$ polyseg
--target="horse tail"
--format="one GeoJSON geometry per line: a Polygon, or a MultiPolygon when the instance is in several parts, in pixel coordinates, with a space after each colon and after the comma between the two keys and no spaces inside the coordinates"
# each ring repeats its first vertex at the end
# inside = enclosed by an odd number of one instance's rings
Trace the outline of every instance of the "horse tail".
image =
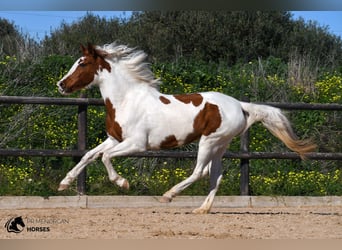
{"type": "Polygon", "coordinates": [[[311,139],[300,140],[293,131],[292,127],[289,120],[287,118],[281,111],[280,109],[273,107],[265,105],[261,105],[250,103],[240,102],[242,107],[243,111],[246,112],[247,120],[245,131],[253,124],[256,122],[261,122],[271,133],[282,141],[287,147],[293,151],[298,153],[302,159],[306,159],[305,154],[313,151],[316,149],[317,145],[313,143],[311,139]]]}

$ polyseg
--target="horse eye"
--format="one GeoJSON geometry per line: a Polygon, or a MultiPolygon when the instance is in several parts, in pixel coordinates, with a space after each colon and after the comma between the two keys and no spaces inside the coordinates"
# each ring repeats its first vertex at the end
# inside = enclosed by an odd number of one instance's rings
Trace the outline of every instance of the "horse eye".
{"type": "Polygon", "coordinates": [[[78,65],[81,67],[85,67],[86,65],[86,63],[83,63],[83,62],[78,65]]]}

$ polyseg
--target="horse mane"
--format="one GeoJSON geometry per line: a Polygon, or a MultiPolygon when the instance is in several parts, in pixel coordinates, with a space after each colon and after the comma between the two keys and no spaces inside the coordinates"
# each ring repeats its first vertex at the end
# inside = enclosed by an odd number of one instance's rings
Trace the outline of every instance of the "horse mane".
{"type": "Polygon", "coordinates": [[[131,48],[125,45],[119,45],[115,42],[110,44],[106,44],[101,47],[96,45],[95,49],[99,51],[99,54],[103,55],[105,58],[110,60],[114,62],[123,62],[127,67],[132,76],[139,81],[150,85],[156,88],[161,82],[159,78],[156,78],[150,68],[150,64],[146,62],[147,54],[143,51],[135,48],[131,48]]]}

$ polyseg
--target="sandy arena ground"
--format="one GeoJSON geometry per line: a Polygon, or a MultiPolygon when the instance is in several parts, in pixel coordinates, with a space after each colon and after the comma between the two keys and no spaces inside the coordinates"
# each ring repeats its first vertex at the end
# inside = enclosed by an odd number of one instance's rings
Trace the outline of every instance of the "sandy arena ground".
{"type": "Polygon", "coordinates": [[[292,207],[270,208],[213,208],[211,213],[206,215],[190,214],[192,208],[109,208],[96,209],[92,208],[28,209],[9,210],[0,208],[0,216],[1,222],[0,239],[10,238],[15,239],[151,239],[155,238],[160,239],[342,239],[342,206],[320,207],[306,207],[298,208],[292,207]],[[5,224],[11,217],[21,216],[25,224],[24,228],[18,227],[23,232],[17,233],[8,233],[5,224]]]}

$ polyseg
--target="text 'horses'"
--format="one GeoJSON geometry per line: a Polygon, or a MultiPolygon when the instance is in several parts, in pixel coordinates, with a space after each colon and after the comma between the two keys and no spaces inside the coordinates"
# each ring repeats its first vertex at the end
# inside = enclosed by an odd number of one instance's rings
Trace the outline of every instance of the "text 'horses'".
{"type": "Polygon", "coordinates": [[[287,147],[296,152],[302,157],[308,152],[315,149],[315,145],[307,140],[298,140],[292,130],[288,120],[279,109],[273,107],[242,102],[221,93],[211,92],[177,95],[168,95],[159,92],[157,87],[160,82],[154,76],[145,62],[146,56],[144,52],[113,43],[102,47],[89,45],[86,47],[82,46],[83,56],[76,61],[69,71],[57,84],[60,93],[65,95],[86,87],[98,86],[105,103],[106,111],[106,129],[108,137],[104,142],[85,154],[81,160],[66,176],[60,183],[59,190],[65,190],[82,170],[87,165],[100,156],[108,172],[109,179],[121,187],[128,189],[129,185],[128,181],[117,173],[111,163],[111,158],[148,150],[156,150],[177,147],[199,139],[199,145],[196,166],[191,176],[173,187],[162,196],[161,202],[169,202],[184,189],[203,176],[210,174],[210,192],[201,206],[192,212],[197,213],[207,213],[210,209],[222,177],[221,160],[231,139],[247,130],[252,124],[259,121],[273,134],[285,143],[287,147]]]}

